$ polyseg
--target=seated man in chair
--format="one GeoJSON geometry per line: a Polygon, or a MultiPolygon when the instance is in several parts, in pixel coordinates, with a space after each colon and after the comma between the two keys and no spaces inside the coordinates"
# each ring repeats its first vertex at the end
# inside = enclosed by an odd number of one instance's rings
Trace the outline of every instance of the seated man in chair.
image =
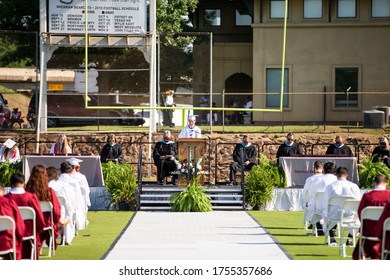
{"type": "Polygon", "coordinates": [[[257,152],[255,146],[252,145],[249,141],[250,139],[248,135],[244,135],[243,138],[242,142],[241,142],[235,146],[235,148],[233,152],[233,162],[230,166],[230,185],[234,185],[234,176],[236,172],[241,170],[242,166],[245,170],[251,170],[253,166],[257,165],[256,164],[257,152]]]}
{"type": "MultiPolygon", "coordinates": [[[[171,132],[168,130],[163,132],[163,139],[158,142],[155,146],[153,151],[153,155],[154,163],[157,167],[157,176],[158,184],[163,184],[165,177],[170,176],[172,171],[173,172],[177,170],[177,168],[175,160],[178,154],[177,149],[176,143],[171,140],[171,132]]],[[[173,173],[173,183],[177,182],[178,175],[173,173]]]]}

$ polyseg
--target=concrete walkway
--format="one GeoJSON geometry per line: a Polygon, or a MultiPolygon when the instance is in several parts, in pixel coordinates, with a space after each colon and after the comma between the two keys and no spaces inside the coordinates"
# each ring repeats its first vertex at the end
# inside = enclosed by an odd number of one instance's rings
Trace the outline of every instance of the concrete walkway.
{"type": "Polygon", "coordinates": [[[203,260],[207,259],[222,260],[289,260],[288,256],[250,215],[243,211],[215,211],[206,213],[148,212],[137,212],[129,227],[125,231],[111,250],[106,254],[105,259],[110,260],[159,260],[203,260]]]}

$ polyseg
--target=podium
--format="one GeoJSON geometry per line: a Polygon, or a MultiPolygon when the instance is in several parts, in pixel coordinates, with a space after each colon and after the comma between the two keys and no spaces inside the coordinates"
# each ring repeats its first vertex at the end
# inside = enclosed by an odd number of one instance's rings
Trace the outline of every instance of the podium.
{"type": "MultiPolygon", "coordinates": [[[[190,155],[191,159],[194,159],[194,148],[196,148],[196,156],[197,162],[201,158],[203,158],[203,155],[207,154],[207,139],[203,138],[181,138],[177,140],[178,150],[178,155],[179,161],[184,161],[182,160],[188,159],[188,151],[190,151],[190,155]]],[[[187,178],[187,174],[179,174],[178,179],[178,187],[186,187],[189,182],[188,182],[187,178]]],[[[204,177],[205,176],[201,175],[199,183],[202,184],[204,183],[204,177]]],[[[204,163],[202,159],[201,165],[204,172],[204,163]]]]}

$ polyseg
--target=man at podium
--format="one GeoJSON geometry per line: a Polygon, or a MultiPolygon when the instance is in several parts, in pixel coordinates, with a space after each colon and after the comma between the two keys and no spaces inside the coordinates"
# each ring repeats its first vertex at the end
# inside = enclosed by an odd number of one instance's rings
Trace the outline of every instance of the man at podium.
{"type": "Polygon", "coordinates": [[[202,138],[201,129],[195,125],[196,121],[196,117],[193,115],[189,115],[188,118],[188,123],[181,131],[178,137],[179,138],[202,138]]]}

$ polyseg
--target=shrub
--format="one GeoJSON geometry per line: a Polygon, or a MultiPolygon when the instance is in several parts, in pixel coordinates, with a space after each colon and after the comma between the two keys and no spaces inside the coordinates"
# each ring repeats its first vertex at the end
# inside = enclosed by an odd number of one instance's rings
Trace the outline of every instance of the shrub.
{"type": "Polygon", "coordinates": [[[0,163],[0,182],[6,187],[10,187],[10,179],[13,174],[18,171],[22,172],[22,162],[12,163],[8,162],[0,163]]]}
{"type": "Polygon", "coordinates": [[[269,160],[263,155],[262,155],[260,164],[253,167],[246,178],[245,203],[253,207],[253,209],[260,209],[266,207],[267,203],[272,200],[272,196],[273,188],[278,187],[286,187],[286,178],[284,173],[282,169],[278,166],[274,164],[270,164],[269,160]]]}
{"type": "Polygon", "coordinates": [[[211,203],[209,198],[204,191],[204,187],[198,185],[198,183],[200,176],[198,176],[192,180],[184,191],[172,194],[170,198],[171,203],[171,210],[177,212],[208,212],[212,211],[211,203]]]}
{"type": "Polygon", "coordinates": [[[123,210],[128,210],[135,209],[136,205],[135,192],[137,188],[136,176],[136,172],[133,166],[129,164],[123,164],[119,165],[115,163],[111,162],[107,162],[102,164],[103,175],[106,189],[110,196],[110,202],[108,207],[116,206],[123,210]]]}
{"type": "Polygon", "coordinates": [[[359,182],[360,188],[368,189],[372,189],[373,187],[373,182],[376,175],[381,174],[386,175],[390,177],[390,170],[384,163],[380,162],[373,162],[369,159],[367,159],[362,162],[359,166],[359,182]]]}

